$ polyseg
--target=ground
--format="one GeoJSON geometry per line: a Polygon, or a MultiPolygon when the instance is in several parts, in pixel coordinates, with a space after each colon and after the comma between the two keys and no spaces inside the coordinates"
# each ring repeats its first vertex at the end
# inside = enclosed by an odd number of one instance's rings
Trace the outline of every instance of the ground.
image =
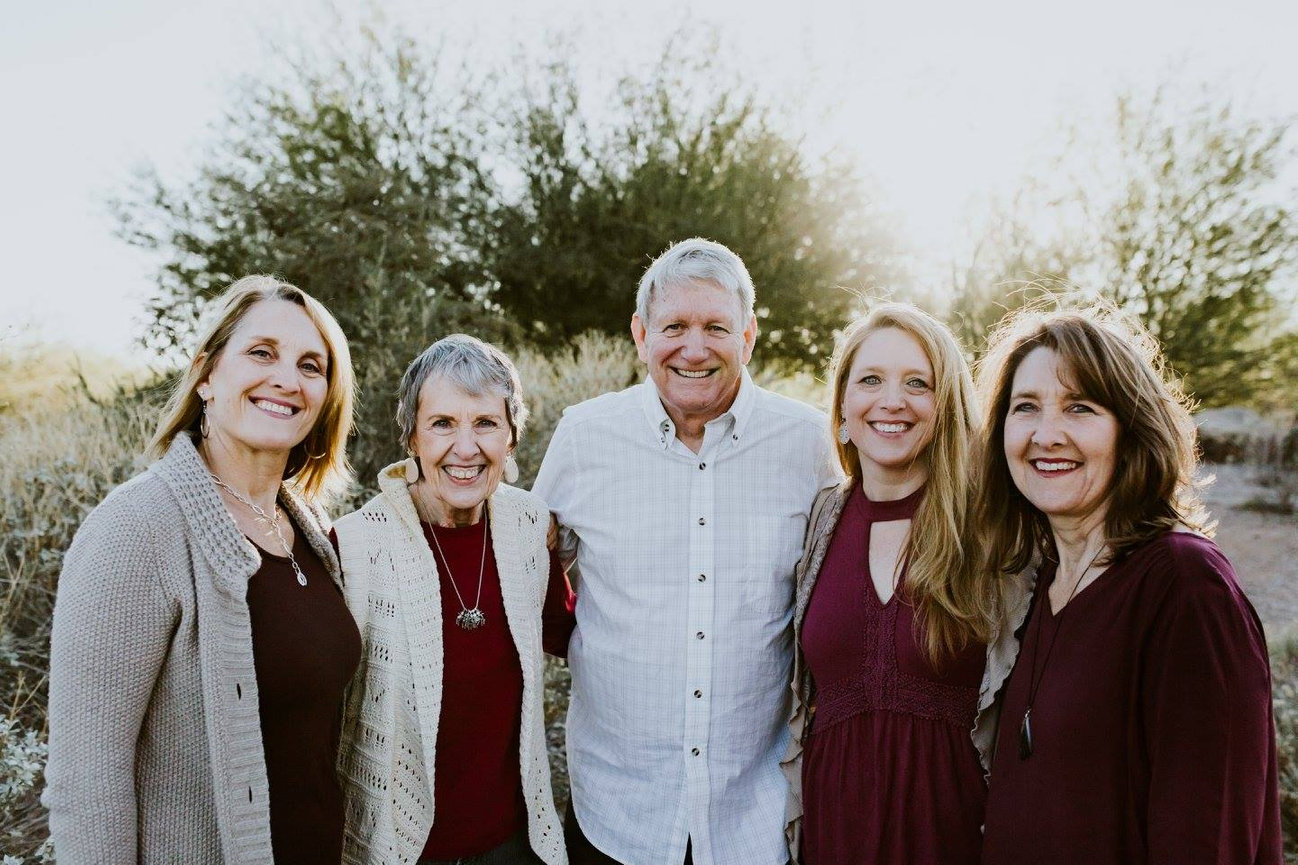
{"type": "Polygon", "coordinates": [[[1274,636],[1298,625],[1298,515],[1256,512],[1243,507],[1248,501],[1274,494],[1272,490],[1257,483],[1263,474],[1256,467],[1241,465],[1206,465],[1203,472],[1214,475],[1216,479],[1204,492],[1205,504],[1219,524],[1215,539],[1233,564],[1241,583],[1270,634],[1274,636]]]}

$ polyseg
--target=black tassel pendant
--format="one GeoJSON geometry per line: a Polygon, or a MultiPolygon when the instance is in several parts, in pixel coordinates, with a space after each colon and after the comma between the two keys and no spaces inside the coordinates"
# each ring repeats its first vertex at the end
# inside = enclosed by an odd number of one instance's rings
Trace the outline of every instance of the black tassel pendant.
{"type": "Polygon", "coordinates": [[[1027,708],[1023,716],[1020,728],[1019,747],[1019,756],[1021,760],[1025,760],[1032,756],[1033,750],[1033,746],[1031,726],[1030,720],[1031,708],[1027,708]]]}

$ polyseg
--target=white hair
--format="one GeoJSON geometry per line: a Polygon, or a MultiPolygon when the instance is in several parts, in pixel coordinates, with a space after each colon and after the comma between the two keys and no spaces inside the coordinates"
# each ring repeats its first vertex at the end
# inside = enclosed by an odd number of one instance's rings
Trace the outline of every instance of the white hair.
{"type": "Polygon", "coordinates": [[[665,289],[695,282],[710,282],[730,292],[736,296],[745,315],[743,325],[753,316],[755,292],[749,272],[738,255],[722,244],[701,238],[692,238],[673,245],[650,264],[641,278],[637,292],[636,313],[647,326],[649,308],[654,298],[665,289]]]}

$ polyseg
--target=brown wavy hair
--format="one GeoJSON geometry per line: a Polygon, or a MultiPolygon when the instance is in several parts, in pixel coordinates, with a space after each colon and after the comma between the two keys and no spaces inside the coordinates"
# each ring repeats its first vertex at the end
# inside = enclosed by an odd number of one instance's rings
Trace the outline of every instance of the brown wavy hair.
{"type": "Polygon", "coordinates": [[[935,664],[964,647],[970,640],[987,641],[994,612],[995,576],[966,567],[970,551],[965,541],[970,488],[973,440],[979,424],[975,390],[967,362],[950,330],[931,316],[910,304],[882,303],[848,328],[840,339],[831,367],[831,440],[843,472],[859,485],[863,477],[858,451],[851,443],[844,445],[833,435],[842,418],[844,394],[856,350],[872,332],[893,327],[913,337],[922,346],[934,373],[935,423],[933,435],[922,456],[928,467],[927,490],[916,513],[902,551],[906,569],[906,596],[916,609],[917,628],[926,654],[935,664]]]}
{"type": "Polygon", "coordinates": [[[982,540],[982,567],[992,573],[1011,574],[1021,571],[1038,555],[1053,560],[1056,556],[1048,519],[1026,499],[1013,483],[1002,443],[1014,375],[1023,359],[1038,346],[1056,353],[1068,387],[1111,412],[1120,425],[1114,473],[1106,491],[1105,540],[1111,551],[1109,561],[1117,561],[1135,548],[1179,525],[1208,534],[1212,531],[1194,485],[1197,456],[1189,400],[1165,368],[1157,341],[1144,329],[1108,305],[1091,301],[1078,305],[1056,298],[1012,312],[996,329],[978,371],[986,415],[980,440],[973,518],[982,540]]]}
{"type": "Polygon", "coordinates": [[[177,434],[184,432],[198,438],[203,404],[197,393],[198,384],[207,379],[236,328],[251,308],[263,300],[283,300],[300,306],[318,329],[328,352],[326,397],[320,415],[302,443],[291,449],[285,475],[309,499],[324,503],[347,490],[353,476],[344,450],[354,422],[355,380],[347,341],[336,320],[322,304],[300,289],[269,275],[248,275],[236,281],[213,303],[214,315],[200,337],[191,363],[176,383],[148,448],[149,457],[161,458],[177,434]]]}

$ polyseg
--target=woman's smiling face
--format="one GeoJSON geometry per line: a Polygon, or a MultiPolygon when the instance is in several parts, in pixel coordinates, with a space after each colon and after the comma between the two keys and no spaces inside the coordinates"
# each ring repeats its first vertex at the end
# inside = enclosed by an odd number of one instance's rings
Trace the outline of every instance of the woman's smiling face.
{"type": "Polygon", "coordinates": [[[1023,358],[1013,376],[1004,430],[1004,451],[1013,482],[1022,494],[1056,526],[1065,521],[1102,520],[1115,471],[1120,426],[1115,416],[1105,407],[1075,391],[1072,372],[1052,349],[1038,346],[1023,358]]]}
{"type": "Polygon", "coordinates": [[[239,452],[288,452],[306,438],[319,416],[328,391],[328,349],[316,326],[301,305],[272,298],[250,306],[223,347],[208,377],[196,389],[207,406],[209,442],[239,452]]]}

